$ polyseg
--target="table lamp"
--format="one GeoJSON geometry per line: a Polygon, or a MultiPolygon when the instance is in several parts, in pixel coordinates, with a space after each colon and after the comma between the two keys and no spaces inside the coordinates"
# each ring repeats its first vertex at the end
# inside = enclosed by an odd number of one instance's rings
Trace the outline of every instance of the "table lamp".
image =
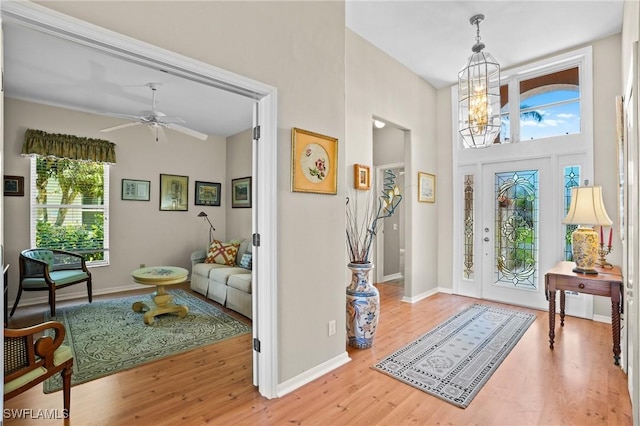
{"type": "Polygon", "coordinates": [[[213,231],[215,231],[215,229],[212,224],[208,218],[208,216],[205,212],[201,212],[196,216],[200,217],[204,217],[209,224],[210,225],[209,234],[209,242],[211,243],[213,240],[213,231]]]}
{"type": "Polygon", "coordinates": [[[569,224],[578,225],[577,229],[572,233],[572,247],[573,259],[577,266],[573,270],[574,272],[588,274],[599,274],[594,268],[598,259],[598,248],[599,238],[597,233],[592,227],[596,225],[603,225],[610,226],[612,222],[607,213],[602,198],[601,186],[594,186],[590,187],[585,185],[581,187],[575,187],[571,189],[571,201],[569,211],[562,223],[569,224]]]}

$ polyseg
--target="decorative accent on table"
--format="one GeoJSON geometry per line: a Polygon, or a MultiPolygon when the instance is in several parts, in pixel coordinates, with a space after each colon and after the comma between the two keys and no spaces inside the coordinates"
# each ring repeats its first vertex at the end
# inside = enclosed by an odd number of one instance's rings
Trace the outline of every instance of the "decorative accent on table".
{"type": "Polygon", "coordinates": [[[346,240],[350,262],[348,266],[352,273],[352,280],[346,291],[346,322],[349,345],[356,348],[368,348],[372,346],[378,322],[380,306],[378,289],[369,280],[369,273],[373,267],[370,260],[372,243],[375,238],[382,220],[392,216],[402,199],[399,189],[395,184],[395,176],[391,170],[385,170],[384,186],[380,196],[376,198],[369,196],[363,210],[359,211],[356,197],[353,203],[347,196],[346,207],[346,240]]]}
{"type": "Polygon", "coordinates": [[[160,211],[188,211],[188,177],[175,175],[160,174],[160,211]]]}
{"type": "Polygon", "coordinates": [[[422,172],[418,172],[418,201],[421,202],[435,203],[435,194],[436,186],[435,175],[427,173],[422,172]]]}
{"type": "Polygon", "coordinates": [[[252,196],[251,189],[251,177],[246,177],[242,178],[234,179],[233,178],[231,187],[232,203],[232,208],[251,208],[251,200],[252,196]]]}
{"type": "Polygon", "coordinates": [[[221,206],[221,184],[212,182],[195,181],[195,205],[216,206],[221,206]]]}
{"type": "Polygon", "coordinates": [[[122,179],[122,189],[121,200],[150,201],[150,181],[142,180],[122,179]]]}
{"type": "Polygon", "coordinates": [[[355,189],[362,190],[370,190],[370,167],[365,165],[359,164],[354,164],[354,185],[355,189]]]}
{"type": "Polygon", "coordinates": [[[20,176],[4,175],[4,196],[24,196],[24,177],[20,176]]]}
{"type": "Polygon", "coordinates": [[[608,244],[609,245],[605,246],[603,235],[603,228],[604,227],[600,226],[600,242],[598,252],[599,259],[595,262],[599,266],[606,269],[612,269],[613,265],[606,260],[606,255],[610,254],[612,247],[612,243],[613,227],[609,228],[608,244]]]}
{"type": "Polygon", "coordinates": [[[296,128],[292,128],[292,176],[291,191],[296,192],[302,192],[332,194],[337,194],[337,149],[338,139],[296,128]]]}

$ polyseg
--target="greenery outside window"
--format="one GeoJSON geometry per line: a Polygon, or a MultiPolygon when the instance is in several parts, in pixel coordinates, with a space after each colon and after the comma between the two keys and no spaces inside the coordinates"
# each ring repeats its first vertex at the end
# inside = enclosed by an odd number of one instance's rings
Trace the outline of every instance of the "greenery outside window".
{"type": "Polygon", "coordinates": [[[41,248],[53,248],[71,251],[83,255],[89,265],[108,265],[108,184],[109,180],[108,165],[96,162],[72,160],[50,157],[32,157],[31,162],[31,217],[31,246],[41,248]]]}

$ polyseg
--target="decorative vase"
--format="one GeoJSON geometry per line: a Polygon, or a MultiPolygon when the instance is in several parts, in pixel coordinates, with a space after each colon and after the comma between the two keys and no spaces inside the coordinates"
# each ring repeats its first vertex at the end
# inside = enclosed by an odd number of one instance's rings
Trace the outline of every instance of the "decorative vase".
{"type": "Polygon", "coordinates": [[[369,348],[372,346],[378,322],[380,305],[379,290],[369,282],[369,274],[374,265],[370,262],[366,263],[349,263],[348,266],[352,273],[352,280],[346,291],[346,315],[347,335],[350,346],[362,349],[369,348]]]}

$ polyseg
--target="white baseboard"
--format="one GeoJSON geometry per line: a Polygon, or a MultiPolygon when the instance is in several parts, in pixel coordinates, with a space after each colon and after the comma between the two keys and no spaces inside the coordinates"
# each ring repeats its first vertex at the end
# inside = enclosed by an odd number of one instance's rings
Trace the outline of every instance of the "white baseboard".
{"type": "Polygon", "coordinates": [[[438,287],[418,295],[411,297],[403,297],[402,301],[409,303],[415,303],[423,299],[427,298],[436,294],[441,293],[452,294],[452,289],[438,287]]]}
{"type": "Polygon", "coordinates": [[[392,280],[401,279],[403,278],[403,275],[399,272],[391,275],[389,275],[383,276],[382,283],[387,282],[392,280]]]}
{"type": "Polygon", "coordinates": [[[596,315],[595,313],[593,316],[593,321],[605,323],[610,324],[612,323],[612,320],[610,316],[596,315]]]}
{"type": "Polygon", "coordinates": [[[346,351],[339,355],[309,370],[282,383],[277,386],[277,397],[281,397],[297,389],[351,361],[346,351]]]}
{"type": "MultiPolygon", "coordinates": [[[[70,293],[62,294],[60,292],[56,292],[56,302],[61,301],[77,299],[88,301],[87,298],[86,284],[79,284],[79,291],[70,293]]],[[[111,287],[107,289],[102,289],[98,290],[92,289],[92,296],[103,295],[128,291],[137,290],[141,288],[139,284],[130,284],[125,286],[115,287],[111,287]]],[[[48,294],[46,291],[38,292],[43,294],[43,296],[39,296],[26,299],[24,297],[25,293],[27,294],[32,292],[23,292],[23,296],[20,301],[18,307],[38,305],[39,304],[44,304],[48,305],[48,294]]],[[[15,299],[8,301],[9,310],[15,302],[15,299]]]]}

